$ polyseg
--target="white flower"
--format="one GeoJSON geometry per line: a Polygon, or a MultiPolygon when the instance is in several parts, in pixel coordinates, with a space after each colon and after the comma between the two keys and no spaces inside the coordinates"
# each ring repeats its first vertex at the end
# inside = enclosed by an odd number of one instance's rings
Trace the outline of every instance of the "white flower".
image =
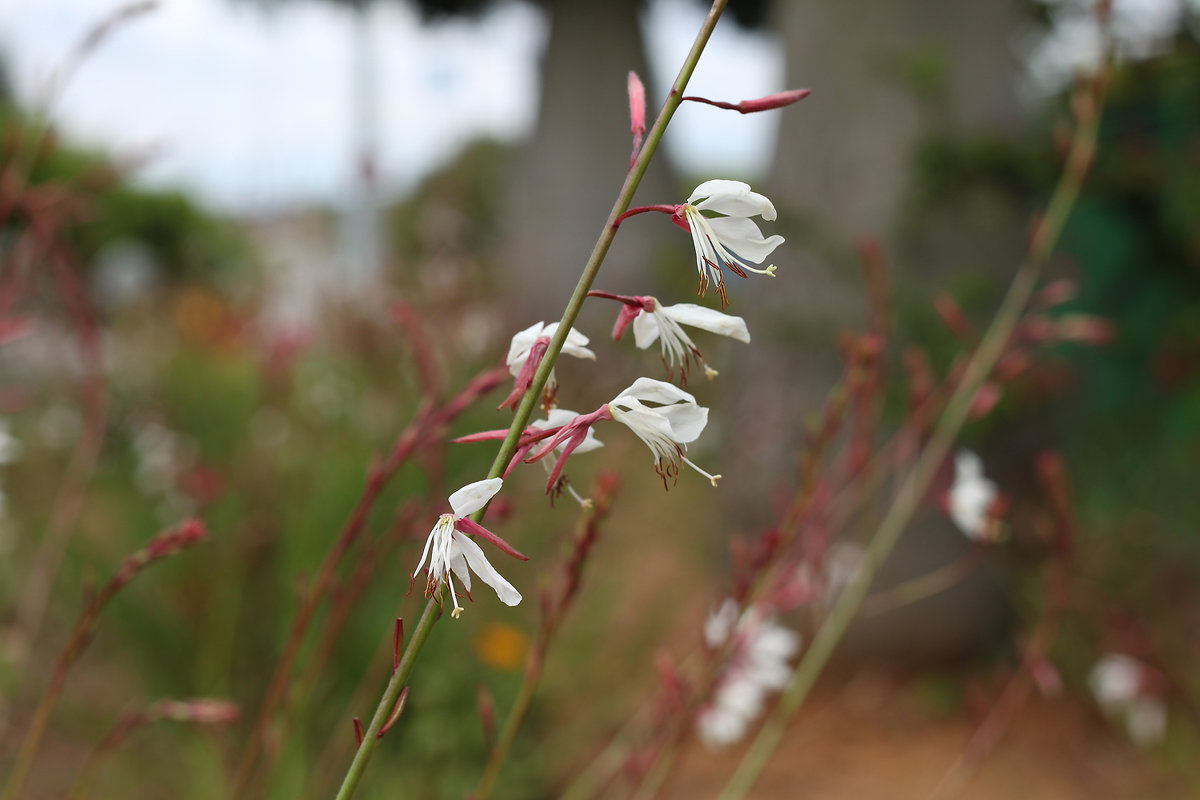
{"type": "Polygon", "coordinates": [[[1146,679],[1147,668],[1142,662],[1128,655],[1117,653],[1107,653],[1099,659],[1088,677],[1088,684],[1097,702],[1108,716],[1122,718],[1131,741],[1140,746],[1149,746],[1159,741],[1165,734],[1167,722],[1167,713],[1161,699],[1147,692],[1146,679]]]}
{"type": "Polygon", "coordinates": [[[11,463],[15,461],[20,457],[22,450],[20,442],[9,432],[9,421],[0,418],[0,465],[11,463]]]}
{"type": "Polygon", "coordinates": [[[949,493],[948,504],[951,518],[967,537],[975,541],[990,540],[994,527],[991,523],[989,513],[998,496],[998,490],[996,484],[984,476],[982,463],[979,457],[970,451],[962,450],[955,457],[955,479],[949,493]]]}
{"type": "Polygon", "coordinates": [[[1105,711],[1112,712],[1127,706],[1139,694],[1142,678],[1142,665],[1138,660],[1128,655],[1116,653],[1106,653],[1094,666],[1088,678],[1088,683],[1094,697],[1105,711]]]}
{"type": "MultiPolygon", "coordinates": [[[[553,339],[560,323],[556,322],[546,324],[539,322],[513,335],[506,361],[511,374],[515,377],[519,375],[539,338],[553,339]]],[[[586,359],[595,360],[595,353],[586,347],[589,342],[588,337],[572,328],[568,334],[562,350],[563,354],[586,359]]]]}
{"type": "Polygon", "coordinates": [[[632,323],[637,347],[645,350],[657,340],[661,342],[662,359],[670,371],[679,365],[685,381],[690,359],[694,357],[711,379],[717,372],[708,367],[698,349],[681,326],[686,325],[749,343],[750,336],[744,319],[694,304],[687,303],[664,306],[654,298],[647,296],[643,307],[632,323]]]}
{"type": "MultiPolygon", "coordinates": [[[[544,430],[563,427],[579,416],[576,412],[559,408],[554,408],[547,412],[547,418],[543,420],[536,420],[529,423],[528,427],[537,430],[544,430]]],[[[571,452],[588,452],[602,447],[603,443],[596,438],[593,430],[589,426],[586,430],[583,440],[573,448],[571,452]]],[[[553,479],[558,460],[567,446],[566,441],[554,448],[555,457],[551,459],[547,458],[542,460],[547,475],[553,479]]],[[[566,489],[571,495],[582,507],[587,508],[591,506],[591,501],[580,496],[570,484],[566,482],[566,489]]]]}
{"type": "Polygon", "coordinates": [[[467,517],[484,507],[500,489],[503,483],[501,478],[493,478],[472,483],[457,491],[448,498],[454,514],[442,514],[430,534],[417,568],[413,574],[414,579],[419,573],[428,556],[430,563],[427,573],[426,596],[433,596],[443,580],[448,584],[453,603],[452,617],[457,618],[462,612],[451,576],[456,574],[468,594],[471,587],[470,570],[494,589],[501,601],[510,606],[515,606],[522,600],[521,594],[493,568],[480,547],[466,533],[481,536],[499,547],[505,552],[521,559],[526,558],[501,539],[467,517]]]}
{"type": "MultiPolygon", "coordinates": [[[[497,408],[511,407],[515,410],[532,383],[534,375],[560,323],[556,322],[546,325],[541,321],[513,335],[505,362],[515,379],[513,391],[497,408]]],[[[566,338],[561,352],[574,357],[595,360],[595,353],[586,347],[589,341],[588,337],[571,328],[566,338]]],[[[551,406],[558,382],[552,370],[544,388],[544,401],[547,407],[551,406]]]]}
{"type": "MultiPolygon", "coordinates": [[[[547,430],[553,428],[559,428],[566,425],[580,415],[576,412],[560,408],[555,408],[548,411],[546,420],[533,420],[527,426],[539,430],[547,430]]],[[[572,451],[582,453],[592,451],[603,446],[603,443],[596,439],[594,431],[589,428],[586,432],[585,437],[582,442],[574,447],[572,451]]],[[[554,451],[561,453],[564,445],[559,445],[554,451]]]]}
{"type": "Polygon", "coordinates": [[[715,486],[721,475],[710,475],[683,455],[687,444],[697,439],[707,423],[708,409],[697,405],[692,395],[669,383],[642,377],[606,405],[613,419],[625,425],[650,448],[655,458],[655,470],[663,478],[665,486],[668,478],[677,480],[681,464],[685,463],[707,478],[715,486]],[[646,406],[647,401],[658,405],[646,406]]]}
{"type": "Polygon", "coordinates": [[[714,748],[731,744],[743,738],[749,726],[761,714],[768,693],[781,691],[790,680],[792,669],[788,662],[800,647],[800,637],[795,632],[776,623],[772,618],[752,609],[738,616],[738,605],[731,599],[726,599],[720,608],[706,622],[704,631],[706,643],[714,649],[730,642],[730,649],[726,672],[719,680],[711,703],[702,709],[697,716],[698,735],[705,744],[714,748]]]}
{"type": "Polygon", "coordinates": [[[1167,721],[1167,714],[1165,706],[1157,697],[1140,697],[1135,700],[1125,709],[1124,718],[1127,732],[1131,740],[1140,747],[1148,747],[1160,741],[1166,733],[1167,721]]]}
{"type": "Polygon", "coordinates": [[[750,217],[761,216],[766,222],[776,219],[776,210],[768,198],[754,192],[743,182],[727,180],[709,180],[696,187],[686,203],[676,209],[675,217],[685,223],[691,233],[696,253],[696,264],[700,279],[700,293],[704,294],[710,282],[716,283],[723,305],[729,304],[723,280],[722,266],[745,278],[747,271],[773,276],[776,267],[757,268],[750,265],[763,262],[785,239],[777,234],[766,239],[750,217]],[[716,217],[704,216],[705,211],[724,215],[716,217]]]}

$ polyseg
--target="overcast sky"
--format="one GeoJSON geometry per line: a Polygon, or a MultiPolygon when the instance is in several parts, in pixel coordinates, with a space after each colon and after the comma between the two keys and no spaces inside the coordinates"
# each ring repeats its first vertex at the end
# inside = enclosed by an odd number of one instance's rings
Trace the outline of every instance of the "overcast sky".
{"type": "MultiPolygon", "coordinates": [[[[91,55],[54,101],[53,116],[71,137],[127,156],[156,151],[139,178],[153,185],[181,185],[222,209],[250,209],[340,198],[348,186],[352,152],[349,99],[352,35],[351,15],[328,3],[293,1],[270,13],[238,0],[161,0],[158,10],[123,25],[91,55]]],[[[527,133],[537,108],[537,61],[548,30],[544,18],[529,4],[503,3],[483,18],[424,27],[406,3],[382,3],[372,10],[372,39],[377,52],[381,173],[386,187],[398,192],[454,153],[467,140],[485,134],[511,139],[527,133]]],[[[0,48],[7,58],[15,91],[28,104],[43,96],[57,68],[90,27],[122,4],[117,0],[0,0],[0,48]]],[[[771,115],[750,118],[727,114],[679,119],[673,137],[674,155],[694,166],[739,173],[761,171],[773,144],[771,115]]],[[[691,84],[698,91],[739,99],[782,89],[782,55],[778,45],[727,24],[720,28],[691,84]]],[[[660,101],[699,25],[702,13],[688,0],[661,0],[646,17],[655,75],[645,76],[652,108],[660,101]]]]}
{"type": "MultiPolygon", "coordinates": [[[[266,14],[250,0],[160,0],[159,9],[121,27],[90,57],[57,98],[52,114],[71,138],[101,146],[121,156],[157,152],[139,175],[148,184],[182,186],[222,209],[253,209],[341,199],[349,186],[353,151],[350,122],[352,20],[346,10],[313,0],[293,0],[266,14]]],[[[380,173],[389,192],[400,192],[455,153],[467,140],[485,134],[513,140],[527,132],[536,112],[538,81],[536,64],[548,30],[544,19],[533,7],[514,1],[497,5],[486,17],[423,27],[407,3],[379,3],[372,11],[373,43],[378,55],[380,173]]],[[[0,0],[0,50],[7,58],[15,91],[28,104],[43,96],[53,74],[87,30],[122,4],[121,0],[0,0]]],[[[766,168],[779,115],[682,114],[673,121],[667,152],[689,170],[752,177],[766,168]]],[[[690,85],[695,94],[738,100],[784,89],[780,44],[762,35],[746,33],[726,19],[719,27],[690,85]]],[[[1034,93],[1059,85],[1100,51],[1087,0],[1056,0],[1057,28],[1049,43],[1013,42],[1036,77],[1034,93]]],[[[651,109],[659,104],[699,26],[702,10],[691,0],[654,0],[644,21],[653,74],[645,76],[651,109]]],[[[1200,7],[1200,0],[1116,0],[1117,22],[1125,51],[1138,56],[1154,52],[1174,28],[1185,5],[1200,7]]]]}

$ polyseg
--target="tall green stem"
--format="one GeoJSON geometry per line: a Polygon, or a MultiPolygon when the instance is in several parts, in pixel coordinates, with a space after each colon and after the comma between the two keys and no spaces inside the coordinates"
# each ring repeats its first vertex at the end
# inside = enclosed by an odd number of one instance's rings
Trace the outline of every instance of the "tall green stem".
{"type": "Polygon", "coordinates": [[[1064,171],[1044,215],[1032,236],[1027,260],[1021,265],[992,323],[967,366],[959,384],[929,440],[866,549],[860,569],[837,600],[799,664],[788,687],[719,798],[723,800],[736,800],[747,795],[781,740],[788,721],[799,709],[864,601],[876,574],[895,546],[966,421],[973,398],[997,362],[1034,291],[1042,267],[1055,246],[1076,199],[1095,152],[1103,80],[1098,78],[1091,92],[1081,95],[1078,125],[1064,171]]]}
{"type": "MultiPolygon", "coordinates": [[[[615,236],[619,219],[629,207],[646,169],[657,149],[668,124],[682,100],[684,90],[728,0],[714,0],[666,100],[637,155],[561,318],[560,324],[534,377],[532,384],[519,405],[512,423],[487,475],[489,479],[501,476],[516,450],[518,443],[559,355],[615,236]]],[[[440,616],[440,596],[433,596],[428,602],[408,642],[402,658],[383,693],[375,713],[337,794],[337,800],[349,800],[354,794],[380,738],[379,734],[408,678],[420,652],[440,616]]],[[[486,508],[472,515],[476,522],[481,521],[486,508]]]]}

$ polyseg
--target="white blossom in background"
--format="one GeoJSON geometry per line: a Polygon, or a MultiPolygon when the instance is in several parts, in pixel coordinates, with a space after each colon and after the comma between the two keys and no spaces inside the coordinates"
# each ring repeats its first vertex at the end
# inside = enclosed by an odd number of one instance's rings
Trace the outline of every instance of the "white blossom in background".
{"type": "Polygon", "coordinates": [[[745,736],[750,726],[762,712],[768,695],[781,691],[791,678],[792,670],[789,662],[799,649],[801,641],[797,633],[778,624],[772,617],[752,608],[740,614],[737,602],[727,598],[705,623],[704,638],[709,647],[715,649],[728,645],[730,651],[724,673],[718,680],[711,702],[698,712],[696,722],[698,736],[705,745],[714,749],[737,742],[745,736]]]}
{"type": "Polygon", "coordinates": [[[165,494],[175,487],[179,475],[183,468],[186,457],[185,449],[180,446],[179,437],[169,429],[157,423],[150,423],[141,428],[135,435],[133,441],[133,448],[136,459],[135,481],[140,489],[146,494],[165,494]]]}
{"type": "Polygon", "coordinates": [[[428,557],[426,596],[434,596],[443,581],[448,585],[453,603],[452,618],[458,618],[462,611],[451,575],[457,576],[466,592],[470,592],[472,571],[485,583],[492,587],[501,601],[510,606],[519,605],[522,595],[494,569],[480,547],[467,534],[476,535],[486,539],[510,555],[525,560],[523,556],[500,538],[469,518],[469,515],[483,508],[501,489],[503,482],[499,477],[472,483],[458,490],[450,496],[449,500],[453,513],[441,515],[428,537],[420,560],[412,577],[417,578],[428,557]]]}
{"type": "Polygon", "coordinates": [[[743,318],[727,314],[695,304],[687,303],[664,306],[654,298],[649,297],[644,300],[654,310],[639,312],[632,324],[636,346],[641,349],[648,349],[656,340],[661,343],[662,358],[671,371],[678,365],[685,377],[689,360],[694,357],[704,368],[707,377],[711,378],[717,375],[716,370],[711,369],[704,360],[701,353],[681,326],[694,327],[746,343],[750,343],[750,334],[743,318]]]}
{"type": "Polygon", "coordinates": [[[772,264],[762,269],[751,265],[762,263],[785,239],[777,234],[765,238],[750,217],[758,216],[767,221],[774,221],[777,212],[768,198],[752,191],[744,182],[720,179],[703,182],[693,191],[686,202],[675,209],[673,220],[691,233],[696,254],[696,265],[700,280],[699,294],[705,294],[710,283],[715,284],[724,306],[729,303],[723,279],[723,268],[727,268],[740,277],[746,277],[747,271],[774,277],[775,268],[772,264]],[[706,211],[722,216],[705,216],[706,211]]]}
{"type": "Polygon", "coordinates": [[[1089,675],[1088,684],[1097,702],[1107,716],[1123,721],[1130,738],[1134,743],[1144,747],[1157,743],[1165,734],[1167,722],[1166,709],[1161,699],[1147,692],[1146,682],[1147,668],[1142,662],[1128,655],[1117,653],[1107,653],[1098,660],[1089,675]]]}
{"type": "Polygon", "coordinates": [[[865,553],[862,547],[853,542],[839,541],[830,546],[826,554],[824,562],[825,583],[823,597],[827,604],[832,605],[845,588],[856,578],[865,560],[865,553]]]}
{"type": "Polygon", "coordinates": [[[76,444],[83,431],[83,417],[77,408],[60,403],[55,403],[46,408],[38,417],[36,425],[37,435],[42,445],[54,450],[63,450],[76,444]]]}
{"type": "Polygon", "coordinates": [[[714,487],[721,476],[708,473],[684,456],[685,446],[698,438],[707,423],[708,409],[698,405],[691,394],[669,383],[644,377],[639,379],[606,405],[613,419],[625,425],[650,448],[655,458],[655,471],[663,478],[665,486],[668,478],[677,480],[681,465],[686,464],[708,479],[714,487]]]}
{"type": "Polygon", "coordinates": [[[5,419],[0,419],[0,465],[10,464],[19,459],[22,449],[20,442],[11,434],[9,421],[5,419]]]}
{"type": "Polygon", "coordinates": [[[996,484],[984,476],[982,461],[975,453],[962,449],[955,457],[955,477],[948,496],[948,510],[953,521],[968,538],[974,541],[985,541],[991,539],[994,527],[991,523],[989,512],[999,495],[996,484]]]}
{"type": "MultiPolygon", "coordinates": [[[[530,421],[528,427],[538,430],[545,430],[565,426],[578,416],[577,412],[559,408],[554,408],[547,412],[547,419],[530,421]]],[[[603,443],[596,438],[594,430],[589,427],[586,431],[583,441],[574,448],[572,452],[586,453],[602,447],[603,443]]],[[[546,458],[541,461],[548,476],[553,475],[557,460],[561,455],[566,444],[565,443],[555,448],[555,455],[554,459],[546,458]]],[[[591,501],[579,495],[577,491],[567,482],[565,488],[581,507],[587,508],[591,506],[591,501]]]]}
{"type": "MultiPolygon", "coordinates": [[[[22,449],[20,442],[11,434],[8,420],[0,418],[0,466],[12,463],[19,459],[22,449]]],[[[6,515],[8,504],[8,497],[0,484],[0,520],[6,515]]]]}

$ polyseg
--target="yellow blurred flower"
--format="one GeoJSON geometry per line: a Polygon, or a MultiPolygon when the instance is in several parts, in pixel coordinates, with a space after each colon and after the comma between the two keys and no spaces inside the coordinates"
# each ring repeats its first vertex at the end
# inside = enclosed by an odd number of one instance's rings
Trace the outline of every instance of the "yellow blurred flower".
{"type": "Polygon", "coordinates": [[[515,670],[522,664],[528,644],[528,639],[525,634],[513,627],[501,623],[489,622],[481,629],[474,642],[476,652],[481,661],[493,668],[504,670],[515,670]]]}

